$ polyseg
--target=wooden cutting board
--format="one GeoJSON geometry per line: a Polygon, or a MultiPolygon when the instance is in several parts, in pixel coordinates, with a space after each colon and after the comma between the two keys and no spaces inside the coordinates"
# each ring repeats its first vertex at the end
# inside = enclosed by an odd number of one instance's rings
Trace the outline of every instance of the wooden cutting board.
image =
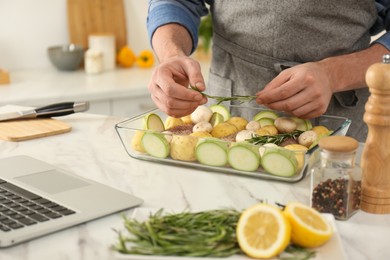
{"type": "Polygon", "coordinates": [[[50,119],[32,119],[24,120],[10,121],[0,122],[0,140],[13,141],[22,141],[64,133],[71,131],[71,126],[64,122],[54,119],[48,118],[50,119]]]}
{"type": "Polygon", "coordinates": [[[116,49],[118,50],[127,44],[127,34],[124,4],[122,0],[67,0],[67,6],[68,26],[69,36],[71,43],[78,44],[88,49],[88,35],[96,33],[110,33],[116,36],[116,49]]]}

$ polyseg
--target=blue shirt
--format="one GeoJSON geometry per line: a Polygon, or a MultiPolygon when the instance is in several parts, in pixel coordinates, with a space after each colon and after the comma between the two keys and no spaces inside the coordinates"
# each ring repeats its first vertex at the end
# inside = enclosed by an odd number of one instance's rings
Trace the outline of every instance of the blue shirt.
{"type": "MultiPolygon", "coordinates": [[[[208,2],[211,0],[149,0],[149,8],[147,20],[147,28],[150,41],[153,35],[153,34],[158,27],[170,23],[176,23],[185,27],[191,35],[193,44],[192,51],[194,51],[198,43],[198,29],[200,22],[200,18],[208,14],[208,10],[204,2],[208,2]]],[[[390,0],[375,0],[378,16],[375,23],[370,30],[370,34],[373,36],[378,34],[385,30],[386,33],[373,42],[381,44],[390,50],[390,0]]]]}

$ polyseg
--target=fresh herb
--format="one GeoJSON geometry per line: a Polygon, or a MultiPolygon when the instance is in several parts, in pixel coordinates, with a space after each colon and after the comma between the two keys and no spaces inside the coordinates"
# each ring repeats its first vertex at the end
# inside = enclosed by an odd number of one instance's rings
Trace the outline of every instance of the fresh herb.
{"type": "Polygon", "coordinates": [[[285,250],[281,256],[278,258],[281,260],[308,260],[316,256],[316,252],[305,248],[293,245],[289,245],[285,250]]]}
{"type": "Polygon", "coordinates": [[[119,232],[119,243],[115,246],[115,250],[125,254],[160,255],[170,255],[200,257],[208,256],[217,257],[227,257],[232,255],[241,253],[236,237],[235,232],[240,212],[230,209],[224,209],[192,213],[186,212],[175,214],[165,214],[162,209],[150,216],[148,220],[144,222],[125,218],[125,228],[132,236],[128,237],[119,232]]]}
{"type": "Polygon", "coordinates": [[[201,93],[204,96],[208,98],[213,99],[217,101],[217,104],[219,104],[226,101],[240,101],[240,103],[249,102],[257,98],[255,97],[257,96],[245,96],[235,95],[231,97],[214,96],[212,95],[206,94],[200,91],[197,87],[193,86],[190,86],[190,88],[201,93]]]}
{"type": "Polygon", "coordinates": [[[259,144],[273,143],[277,145],[279,145],[284,141],[291,138],[296,140],[303,132],[304,131],[297,130],[292,131],[294,132],[288,133],[278,134],[274,135],[254,136],[252,138],[245,140],[256,145],[259,144]]]}
{"type": "MultiPolygon", "coordinates": [[[[198,257],[227,257],[243,253],[240,248],[236,236],[236,228],[241,212],[233,209],[225,209],[205,211],[193,213],[189,212],[185,212],[173,214],[167,214],[162,209],[149,216],[148,220],[141,222],[134,219],[124,217],[125,234],[117,230],[118,242],[112,249],[124,254],[149,255],[177,256],[198,257]]],[[[293,245],[289,245],[279,257],[280,260],[305,260],[310,259],[315,256],[315,251],[293,245]]]]}

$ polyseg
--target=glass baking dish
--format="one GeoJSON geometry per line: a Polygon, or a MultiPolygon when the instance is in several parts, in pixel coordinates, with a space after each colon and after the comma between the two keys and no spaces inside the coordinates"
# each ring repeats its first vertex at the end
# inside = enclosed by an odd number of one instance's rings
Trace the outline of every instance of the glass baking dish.
{"type": "MultiPolygon", "coordinates": [[[[281,176],[270,174],[261,166],[255,171],[247,171],[234,169],[228,165],[222,166],[211,166],[202,164],[196,160],[190,161],[186,161],[178,159],[174,159],[170,156],[164,158],[154,157],[149,155],[145,152],[141,152],[132,145],[132,141],[135,137],[137,133],[144,132],[152,132],[148,130],[144,130],[144,117],[151,113],[155,113],[165,122],[167,115],[157,109],[155,109],[126,120],[115,125],[115,128],[126,151],[130,157],[157,163],[174,165],[180,167],[190,167],[199,170],[218,172],[226,174],[234,174],[262,179],[289,182],[297,182],[303,179],[306,175],[307,162],[310,155],[317,147],[315,146],[306,151],[294,151],[297,158],[302,157],[301,167],[291,176],[281,176]]],[[[345,135],[351,123],[350,119],[343,117],[327,115],[323,115],[314,119],[310,120],[313,126],[322,125],[332,131],[331,135],[345,135]]],[[[245,118],[249,121],[260,111],[269,110],[263,107],[248,107],[237,105],[225,106],[229,109],[232,118],[237,116],[245,118]]],[[[176,134],[166,133],[170,140],[176,134]]],[[[285,114],[275,111],[278,115],[282,116],[285,114]]],[[[192,137],[199,141],[202,137],[192,137]]],[[[234,142],[224,141],[229,145],[234,142]]],[[[261,144],[256,146],[260,148],[261,144]]]]}

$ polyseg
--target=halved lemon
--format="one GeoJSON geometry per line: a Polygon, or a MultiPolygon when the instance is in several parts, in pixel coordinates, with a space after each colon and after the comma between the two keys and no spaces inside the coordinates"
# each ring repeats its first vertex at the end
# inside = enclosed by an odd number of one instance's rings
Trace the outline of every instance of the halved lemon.
{"type": "Polygon", "coordinates": [[[271,258],[283,252],[290,242],[291,230],[290,224],[280,209],[275,206],[261,203],[248,208],[242,212],[238,222],[236,232],[239,245],[243,252],[249,256],[255,258],[271,258]]]}
{"type": "Polygon", "coordinates": [[[333,234],[333,229],[329,222],[319,212],[312,208],[303,204],[295,202],[291,202],[286,205],[284,212],[284,214],[291,223],[292,231],[291,237],[292,243],[300,246],[305,247],[311,248],[320,246],[326,243],[330,239],[333,234]]]}

